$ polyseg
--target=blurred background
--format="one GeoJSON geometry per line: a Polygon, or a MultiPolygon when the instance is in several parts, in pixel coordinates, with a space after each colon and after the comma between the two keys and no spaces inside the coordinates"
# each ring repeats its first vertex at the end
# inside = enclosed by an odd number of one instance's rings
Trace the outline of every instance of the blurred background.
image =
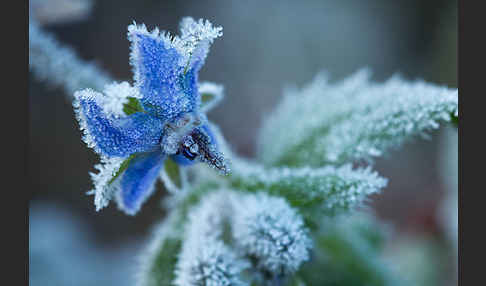
{"type": "MultiPolygon", "coordinates": [[[[310,81],[318,71],[327,70],[332,80],[338,80],[365,66],[373,70],[373,80],[381,81],[398,72],[410,80],[418,78],[457,89],[457,0],[448,0],[290,1],[204,1],[106,0],[31,0],[30,13],[47,31],[51,32],[62,42],[74,48],[83,59],[94,61],[118,80],[133,80],[128,60],[129,44],[126,38],[127,25],[133,21],[177,33],[179,20],[184,16],[209,19],[213,24],[223,26],[224,36],[214,42],[199,79],[220,83],[225,86],[225,100],[207,116],[220,125],[227,139],[242,156],[254,156],[257,130],[265,116],[279,100],[283,88],[289,85],[301,86],[310,81]]],[[[70,102],[62,90],[50,87],[29,74],[30,124],[29,172],[30,187],[30,285],[133,285],[136,261],[148,238],[155,223],[166,215],[159,202],[166,193],[162,184],[136,217],[126,216],[112,204],[101,212],[95,212],[93,197],[84,194],[92,187],[88,172],[93,170],[97,157],[82,141],[70,102]]],[[[384,255],[396,262],[397,268],[418,285],[457,285],[457,129],[444,127],[431,135],[430,140],[417,140],[377,161],[375,168],[382,176],[389,178],[389,184],[383,193],[372,198],[368,203],[380,219],[392,225],[395,232],[384,255]]]]}

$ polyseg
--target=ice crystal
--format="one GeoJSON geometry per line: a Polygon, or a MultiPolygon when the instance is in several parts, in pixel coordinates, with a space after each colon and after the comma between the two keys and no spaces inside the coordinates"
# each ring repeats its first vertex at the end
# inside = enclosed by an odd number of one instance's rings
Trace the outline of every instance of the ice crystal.
{"type": "Polygon", "coordinates": [[[94,189],[87,193],[95,196],[94,201],[97,212],[108,205],[114,194],[118,190],[118,186],[115,184],[110,185],[109,182],[120,168],[125,158],[115,157],[103,159],[100,164],[95,165],[95,169],[99,172],[95,173],[90,173],[94,185],[94,189]]]}
{"type": "Polygon", "coordinates": [[[186,225],[181,253],[180,253],[177,265],[175,284],[187,286],[190,285],[246,285],[239,277],[241,271],[247,267],[245,261],[238,258],[236,253],[228,246],[224,244],[222,240],[224,219],[229,215],[225,212],[229,210],[227,202],[228,200],[223,191],[219,191],[209,195],[189,213],[189,217],[186,225]]]}
{"type": "Polygon", "coordinates": [[[349,78],[335,84],[329,84],[322,74],[307,86],[300,90],[288,90],[282,102],[266,122],[260,133],[259,156],[268,165],[275,164],[320,166],[327,163],[340,164],[351,160],[370,159],[381,155],[391,147],[396,147],[414,135],[424,135],[426,131],[437,128],[439,122],[450,120],[451,114],[458,115],[458,90],[419,81],[409,82],[396,75],[384,83],[374,83],[369,81],[370,73],[366,70],[362,70],[349,78]]]}
{"type": "Polygon", "coordinates": [[[256,258],[259,267],[274,274],[275,276],[288,274],[296,271],[303,262],[309,260],[309,250],[311,247],[311,242],[308,236],[302,219],[298,213],[290,207],[283,198],[269,196],[263,193],[259,193],[254,195],[236,195],[232,197],[233,210],[232,215],[232,219],[233,239],[242,252],[251,257],[256,258]]]}
{"type": "Polygon", "coordinates": [[[337,168],[332,166],[317,168],[306,167],[298,168],[280,167],[266,168],[261,165],[247,161],[239,160],[233,160],[233,173],[231,177],[231,183],[234,188],[249,191],[259,191],[266,192],[272,195],[279,195],[284,197],[294,206],[301,208],[304,213],[311,210],[315,207],[325,214],[332,214],[344,210],[348,210],[361,205],[369,195],[377,193],[386,186],[387,181],[369,168],[361,168],[353,169],[351,165],[345,165],[337,168]]]}
{"type": "Polygon", "coordinates": [[[104,71],[94,64],[82,60],[70,47],[63,45],[52,35],[42,29],[34,19],[30,18],[29,21],[29,68],[38,79],[46,81],[52,85],[64,88],[70,100],[75,91],[84,88],[92,88],[100,90],[112,80],[104,71]]]}
{"type": "Polygon", "coordinates": [[[203,64],[208,52],[210,44],[217,38],[223,35],[222,31],[222,27],[213,27],[211,23],[207,20],[200,19],[197,21],[190,17],[186,17],[181,20],[180,27],[181,33],[180,38],[176,38],[175,42],[181,53],[190,59],[191,64],[203,64]]]}
{"type": "Polygon", "coordinates": [[[104,96],[100,98],[100,104],[102,107],[105,114],[111,115],[115,117],[122,117],[126,115],[124,109],[125,105],[129,103],[129,99],[132,98],[140,99],[142,97],[136,88],[132,87],[128,82],[124,82],[118,83],[114,82],[114,83],[106,85],[104,89],[104,96]]]}

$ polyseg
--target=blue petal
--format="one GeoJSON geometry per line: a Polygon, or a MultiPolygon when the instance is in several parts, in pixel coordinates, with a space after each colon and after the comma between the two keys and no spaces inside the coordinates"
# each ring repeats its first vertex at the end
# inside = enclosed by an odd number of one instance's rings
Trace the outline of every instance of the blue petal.
{"type": "MultiPolygon", "coordinates": [[[[194,164],[198,160],[191,160],[181,154],[176,154],[178,155],[171,155],[170,157],[173,161],[182,166],[189,166],[194,164]]],[[[217,142],[213,133],[210,128],[207,124],[205,124],[200,127],[199,128],[203,129],[207,134],[210,137],[212,145],[217,149],[217,142]]]]}
{"type": "Polygon", "coordinates": [[[138,26],[130,25],[128,35],[131,42],[131,64],[134,69],[136,83],[143,97],[141,100],[144,109],[158,117],[168,120],[171,120],[180,116],[185,113],[194,111],[199,105],[199,95],[197,91],[197,73],[194,71],[186,70],[187,63],[178,51],[166,36],[156,33],[149,33],[144,26],[138,26]]]}
{"type": "Polygon", "coordinates": [[[202,40],[198,45],[195,50],[194,50],[190,60],[190,68],[195,70],[197,73],[201,69],[205,62],[205,60],[209,52],[210,46],[210,41],[208,40],[202,40]]]}
{"type": "Polygon", "coordinates": [[[141,154],[131,160],[129,165],[120,178],[120,190],[118,194],[118,204],[120,208],[128,214],[133,215],[137,213],[141,206],[153,192],[156,180],[158,178],[161,168],[166,157],[163,153],[159,151],[141,154]]]}
{"type": "Polygon", "coordinates": [[[95,149],[99,154],[111,157],[124,157],[137,152],[145,152],[154,150],[160,148],[160,141],[163,130],[164,121],[153,116],[139,112],[123,118],[118,119],[109,117],[104,113],[102,108],[96,101],[96,93],[89,90],[85,90],[78,95],[76,103],[78,119],[80,122],[81,128],[85,130],[85,135],[84,139],[89,146],[95,149]]]}

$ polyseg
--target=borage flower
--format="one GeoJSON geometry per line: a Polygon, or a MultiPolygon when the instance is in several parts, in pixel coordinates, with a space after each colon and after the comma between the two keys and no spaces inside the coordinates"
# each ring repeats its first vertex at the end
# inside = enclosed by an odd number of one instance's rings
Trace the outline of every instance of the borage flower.
{"type": "Polygon", "coordinates": [[[181,23],[181,36],[173,36],[166,32],[159,33],[158,28],[149,33],[144,25],[137,26],[136,23],[128,26],[128,38],[131,43],[130,63],[134,72],[134,87],[126,82],[111,84],[105,87],[104,94],[88,89],[76,91],[74,105],[77,117],[84,134],[83,140],[101,156],[102,164],[95,166],[99,173],[91,174],[95,187],[89,194],[95,194],[95,203],[97,210],[106,206],[112,197],[116,196],[119,207],[128,214],[135,214],[153,191],[155,183],[162,171],[165,160],[169,158],[181,166],[191,165],[196,161],[201,161],[218,170],[223,174],[230,172],[223,156],[217,149],[216,143],[203,109],[200,108],[201,98],[198,81],[198,73],[203,65],[211,44],[214,39],[222,35],[222,27],[213,27],[209,21],[195,21],[191,18],[184,18],[181,23]]]}

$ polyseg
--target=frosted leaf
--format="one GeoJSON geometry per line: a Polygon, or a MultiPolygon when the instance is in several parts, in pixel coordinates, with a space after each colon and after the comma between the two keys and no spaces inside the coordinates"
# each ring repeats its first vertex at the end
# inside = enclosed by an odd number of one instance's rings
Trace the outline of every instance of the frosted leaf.
{"type": "Polygon", "coordinates": [[[260,133],[259,148],[259,156],[266,165],[319,166],[326,164],[341,164],[350,160],[371,159],[382,154],[391,148],[400,146],[403,142],[417,135],[424,135],[426,131],[438,128],[441,121],[450,121],[450,114],[458,114],[458,90],[419,81],[411,82],[396,76],[383,83],[374,83],[369,80],[370,73],[366,70],[362,70],[339,83],[329,84],[324,76],[320,75],[309,84],[300,90],[287,90],[282,101],[277,108],[267,119],[260,133]]]}
{"type": "Polygon", "coordinates": [[[29,18],[29,68],[37,79],[45,81],[54,86],[61,87],[65,90],[69,100],[72,100],[72,96],[76,90],[87,88],[92,88],[101,91],[106,84],[113,81],[107,73],[92,63],[82,60],[73,49],[60,43],[52,34],[42,30],[34,19],[29,18]]]}
{"type": "Polygon", "coordinates": [[[117,157],[106,158],[102,157],[101,163],[94,166],[98,173],[90,173],[94,188],[86,194],[94,195],[94,200],[96,211],[98,211],[107,206],[115,194],[116,192],[120,190],[118,183],[116,180],[110,184],[109,184],[114,176],[118,171],[125,158],[117,157]]]}
{"type": "Polygon", "coordinates": [[[206,113],[212,109],[220,103],[224,96],[224,89],[223,85],[217,84],[210,82],[202,82],[199,86],[198,90],[202,98],[202,105],[200,109],[201,112],[206,113]],[[211,97],[206,101],[206,97],[211,97]]]}
{"type": "Polygon", "coordinates": [[[184,234],[182,249],[177,264],[175,285],[247,285],[239,277],[241,271],[247,267],[247,263],[237,257],[236,253],[222,242],[222,235],[224,219],[228,216],[229,209],[227,203],[228,200],[223,191],[219,191],[210,194],[189,212],[184,234]]]}
{"type": "Polygon", "coordinates": [[[309,250],[311,247],[311,241],[307,234],[303,221],[299,214],[287,204],[283,198],[269,196],[263,193],[252,195],[235,193],[231,196],[233,208],[231,221],[233,240],[242,253],[257,260],[257,267],[273,273],[275,276],[280,275],[286,275],[295,272],[303,262],[309,260],[309,250]]]}
{"type": "Polygon", "coordinates": [[[325,214],[333,214],[340,211],[352,209],[363,204],[368,196],[378,192],[387,185],[387,181],[369,168],[361,168],[353,169],[351,165],[345,165],[341,167],[330,166],[318,168],[303,167],[299,168],[282,167],[278,168],[266,168],[255,163],[234,159],[232,176],[230,178],[232,187],[244,191],[252,192],[261,191],[273,195],[282,196],[286,198],[292,206],[299,208],[303,214],[313,214],[312,210],[316,209],[325,214]]]}

